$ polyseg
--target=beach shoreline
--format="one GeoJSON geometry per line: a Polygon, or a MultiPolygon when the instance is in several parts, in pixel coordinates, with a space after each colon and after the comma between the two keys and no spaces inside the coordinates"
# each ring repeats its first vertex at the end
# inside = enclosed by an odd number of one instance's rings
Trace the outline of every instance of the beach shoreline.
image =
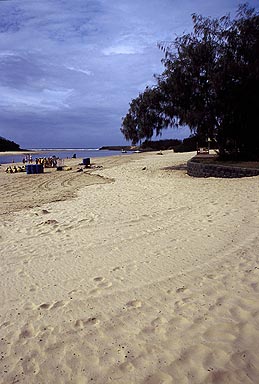
{"type": "Polygon", "coordinates": [[[258,177],[238,179],[194,178],[188,176],[183,166],[195,154],[164,151],[161,157],[155,152],[91,159],[94,168],[80,170],[80,159],[65,160],[71,171],[50,170],[38,175],[6,174],[2,166],[0,170],[2,184],[0,209],[1,219],[1,275],[0,284],[2,295],[0,313],[1,372],[0,382],[49,383],[129,383],[144,384],[257,383],[259,376],[259,361],[257,350],[259,339],[259,285],[258,281],[259,261],[256,251],[259,245],[258,177]]]}
{"type": "Polygon", "coordinates": [[[7,151],[1,152],[0,150],[0,156],[4,156],[7,155],[5,156],[14,155],[19,155],[24,156],[22,155],[27,155],[35,153],[35,154],[38,153],[43,152],[39,150],[34,151],[36,150],[22,150],[20,151],[7,151]]]}

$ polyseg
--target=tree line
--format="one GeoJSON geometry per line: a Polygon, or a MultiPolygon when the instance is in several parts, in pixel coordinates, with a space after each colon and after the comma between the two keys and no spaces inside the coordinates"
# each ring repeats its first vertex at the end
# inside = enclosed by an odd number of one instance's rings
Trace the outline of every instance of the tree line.
{"type": "Polygon", "coordinates": [[[131,101],[128,112],[122,120],[121,131],[125,138],[135,144],[143,140],[150,140],[154,134],[159,136],[163,129],[170,127],[179,127],[188,125],[192,133],[197,136],[197,140],[203,142],[208,139],[215,142],[221,157],[258,158],[259,154],[259,14],[247,4],[243,4],[238,7],[234,20],[228,14],[220,18],[204,17],[196,14],[192,14],[193,28],[192,32],[178,37],[170,42],[162,42],[158,45],[165,55],[162,61],[164,68],[162,74],[155,76],[155,86],[147,88],[131,101]]]}

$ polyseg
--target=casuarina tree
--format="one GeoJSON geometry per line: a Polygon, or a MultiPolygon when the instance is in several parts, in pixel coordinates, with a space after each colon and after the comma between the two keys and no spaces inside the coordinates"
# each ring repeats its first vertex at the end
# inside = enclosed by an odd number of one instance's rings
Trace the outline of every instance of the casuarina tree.
{"type": "Polygon", "coordinates": [[[162,74],[156,77],[156,85],[152,88],[148,88],[131,103],[128,113],[122,122],[121,130],[127,140],[136,141],[141,138],[150,138],[154,133],[159,134],[165,128],[169,126],[183,126],[188,125],[193,133],[203,142],[209,138],[216,140],[221,156],[257,157],[259,153],[259,26],[259,14],[245,4],[238,8],[236,16],[232,21],[229,15],[216,19],[201,16],[196,14],[192,15],[193,25],[193,32],[177,37],[173,42],[160,43],[159,47],[164,53],[164,70],[162,74]]]}

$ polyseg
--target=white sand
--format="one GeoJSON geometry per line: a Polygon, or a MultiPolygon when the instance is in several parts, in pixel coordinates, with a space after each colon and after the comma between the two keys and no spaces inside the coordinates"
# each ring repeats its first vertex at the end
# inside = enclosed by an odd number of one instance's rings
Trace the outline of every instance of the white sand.
{"type": "Polygon", "coordinates": [[[162,157],[154,153],[96,159],[95,164],[104,166],[89,173],[75,171],[79,160],[73,160],[73,171],[61,172],[54,171],[41,175],[5,174],[3,165],[0,172],[1,251],[0,278],[1,299],[0,312],[0,383],[15,383],[99,383],[191,384],[212,383],[259,383],[259,266],[258,257],[259,239],[259,200],[258,177],[235,179],[198,179],[187,176],[185,170],[165,170],[161,168],[186,162],[194,154],[177,154],[167,151],[162,157]]]}

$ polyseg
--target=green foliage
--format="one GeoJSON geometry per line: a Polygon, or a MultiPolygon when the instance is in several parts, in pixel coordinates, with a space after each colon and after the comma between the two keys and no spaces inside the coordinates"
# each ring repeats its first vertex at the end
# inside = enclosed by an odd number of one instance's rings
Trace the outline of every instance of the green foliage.
{"type": "Polygon", "coordinates": [[[148,88],[131,102],[129,112],[123,120],[121,130],[127,140],[131,140],[135,143],[144,138],[150,139],[154,133],[160,134],[163,129],[169,126],[177,126],[188,125],[200,142],[210,138],[216,140],[221,155],[231,154],[235,156],[259,156],[259,81],[259,14],[245,4],[238,8],[236,18],[232,21],[228,15],[218,19],[207,18],[199,15],[192,15],[193,25],[193,32],[176,38],[173,42],[159,44],[159,48],[164,52],[163,64],[165,69],[162,74],[156,77],[157,85],[153,88],[148,88]]]}
{"type": "Polygon", "coordinates": [[[145,138],[149,139],[153,136],[154,130],[159,134],[161,130],[165,125],[166,118],[163,114],[159,106],[161,97],[159,88],[153,88],[147,87],[143,93],[139,94],[139,96],[131,101],[129,110],[127,114],[123,119],[121,131],[127,140],[131,140],[133,145],[145,138]]]}
{"type": "Polygon", "coordinates": [[[177,146],[174,150],[174,152],[185,152],[196,151],[199,143],[199,146],[203,146],[203,144],[204,144],[204,147],[206,147],[206,143],[203,142],[202,144],[200,141],[199,141],[197,136],[191,136],[189,137],[184,139],[182,143],[177,146]]]}
{"type": "Polygon", "coordinates": [[[6,151],[18,151],[20,150],[20,146],[14,142],[9,140],[2,137],[0,137],[0,150],[1,152],[6,151]]]}
{"type": "Polygon", "coordinates": [[[141,144],[141,149],[146,150],[161,150],[174,149],[182,143],[182,141],[177,139],[167,139],[163,140],[153,141],[147,140],[141,144]]]}

